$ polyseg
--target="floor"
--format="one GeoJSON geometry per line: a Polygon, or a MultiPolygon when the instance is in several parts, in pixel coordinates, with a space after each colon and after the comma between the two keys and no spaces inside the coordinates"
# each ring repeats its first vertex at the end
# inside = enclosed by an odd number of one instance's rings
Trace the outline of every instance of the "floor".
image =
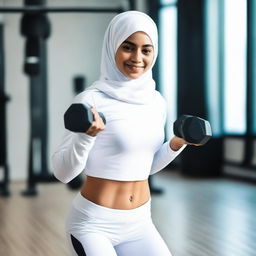
{"type": "MultiPolygon", "coordinates": [[[[160,196],[152,195],[152,218],[174,256],[256,256],[256,220],[255,216],[256,208],[256,185],[224,178],[214,179],[193,179],[185,178],[174,172],[168,171],[163,171],[153,177],[153,185],[164,188],[164,194],[160,196]]],[[[38,186],[39,196],[31,198],[24,197],[19,194],[26,186],[22,183],[12,183],[11,188],[12,196],[8,198],[0,198],[0,256],[70,256],[66,243],[64,231],[65,216],[70,202],[77,192],[69,190],[65,184],[42,184],[38,186]]]]}
{"type": "Polygon", "coordinates": [[[175,174],[167,173],[162,173],[156,180],[155,184],[158,184],[165,188],[165,193],[162,197],[154,198],[153,203],[153,217],[156,225],[169,246],[174,256],[256,256],[256,220],[255,216],[256,206],[256,185],[227,179],[210,179],[206,180],[190,179],[185,179],[175,174]]]}

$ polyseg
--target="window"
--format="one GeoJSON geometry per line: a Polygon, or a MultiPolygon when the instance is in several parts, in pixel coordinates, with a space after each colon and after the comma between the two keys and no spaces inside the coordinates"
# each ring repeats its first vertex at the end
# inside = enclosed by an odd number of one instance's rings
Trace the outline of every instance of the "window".
{"type": "Polygon", "coordinates": [[[223,94],[222,69],[223,69],[222,58],[222,37],[223,31],[221,30],[222,26],[222,19],[221,19],[223,15],[220,1],[216,0],[207,0],[205,7],[205,41],[206,45],[205,49],[206,77],[206,93],[207,113],[208,119],[211,124],[213,136],[217,137],[221,136],[223,132],[222,127],[222,99],[221,95],[223,94]]]}
{"type": "Polygon", "coordinates": [[[240,134],[244,134],[246,130],[246,60],[247,32],[246,34],[247,11],[246,0],[225,0],[224,3],[224,133],[240,134]]]}
{"type": "Polygon", "coordinates": [[[254,38],[251,40],[255,40],[252,43],[252,50],[251,63],[253,72],[252,73],[252,83],[253,91],[252,89],[253,95],[253,134],[256,135],[256,73],[255,69],[256,61],[256,30],[255,32],[256,26],[256,2],[254,1],[251,2],[252,8],[252,16],[251,33],[252,33],[251,37],[254,38]]]}
{"type": "Polygon", "coordinates": [[[177,0],[162,0],[160,1],[162,5],[175,4],[177,3],[177,0]]]}
{"type": "MultiPolygon", "coordinates": [[[[166,136],[168,140],[172,134],[171,123],[176,120],[177,114],[177,9],[175,5],[163,7],[160,10],[160,29],[159,60],[160,89],[161,92],[164,96],[167,102],[168,109],[167,118],[166,136]]],[[[173,1],[167,1],[170,2],[175,2],[173,1]]]]}

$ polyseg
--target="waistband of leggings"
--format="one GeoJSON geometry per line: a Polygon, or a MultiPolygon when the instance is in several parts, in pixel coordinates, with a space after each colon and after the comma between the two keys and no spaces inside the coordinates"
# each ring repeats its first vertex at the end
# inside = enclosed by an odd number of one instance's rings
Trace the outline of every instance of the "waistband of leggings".
{"type": "Polygon", "coordinates": [[[119,220],[127,220],[127,219],[131,220],[131,218],[135,220],[142,219],[150,218],[151,216],[151,198],[144,204],[136,208],[127,210],[125,209],[116,209],[110,208],[96,204],[96,203],[92,202],[81,195],[80,191],[76,196],[73,201],[73,206],[79,211],[85,214],[90,217],[95,218],[100,218],[108,220],[113,220],[115,217],[119,220]]]}

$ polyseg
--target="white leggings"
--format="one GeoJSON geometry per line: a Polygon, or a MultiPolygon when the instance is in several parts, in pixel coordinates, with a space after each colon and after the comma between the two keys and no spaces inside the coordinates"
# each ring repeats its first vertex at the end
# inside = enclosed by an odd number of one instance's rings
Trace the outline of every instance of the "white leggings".
{"type": "Polygon", "coordinates": [[[71,251],[73,256],[147,256],[172,256],[163,240],[152,222],[150,210],[151,202],[149,201],[145,204],[135,209],[127,210],[112,209],[98,205],[84,198],[79,192],[73,201],[67,220],[66,227],[67,236],[71,251]]]}

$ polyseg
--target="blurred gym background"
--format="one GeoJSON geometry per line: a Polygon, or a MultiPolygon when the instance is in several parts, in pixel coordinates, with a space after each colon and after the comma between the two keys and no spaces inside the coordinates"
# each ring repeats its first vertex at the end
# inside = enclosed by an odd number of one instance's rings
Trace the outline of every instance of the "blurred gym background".
{"type": "Polygon", "coordinates": [[[187,147],[181,155],[163,171],[151,178],[153,220],[167,243],[174,256],[244,256],[256,255],[256,222],[254,216],[256,208],[256,72],[255,68],[256,54],[256,0],[250,0],[47,0],[0,0],[0,206],[0,255],[8,256],[53,255],[70,255],[65,242],[64,226],[65,218],[70,202],[78,191],[84,176],[80,176],[67,185],[61,184],[53,177],[50,157],[60,141],[64,130],[63,115],[75,95],[83,90],[99,77],[101,50],[104,33],[109,22],[117,13],[128,10],[138,10],[148,13],[157,23],[159,30],[159,58],[153,70],[157,86],[168,102],[168,118],[166,128],[166,140],[172,136],[172,122],[181,114],[197,115],[210,121],[213,133],[212,139],[203,147],[187,147]]]}

